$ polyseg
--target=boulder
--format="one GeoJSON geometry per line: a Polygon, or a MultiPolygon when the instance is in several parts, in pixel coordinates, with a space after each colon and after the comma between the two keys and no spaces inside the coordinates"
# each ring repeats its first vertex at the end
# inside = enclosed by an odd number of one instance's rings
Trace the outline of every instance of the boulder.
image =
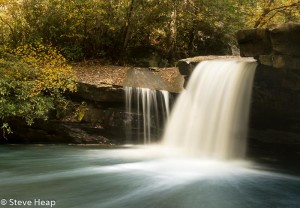
{"type": "Polygon", "coordinates": [[[124,86],[134,87],[137,88],[137,87],[142,88],[147,88],[155,90],[168,90],[170,91],[167,83],[158,75],[153,73],[150,68],[133,68],[128,70],[126,77],[123,83],[124,86]]]}
{"type": "Polygon", "coordinates": [[[287,24],[280,25],[269,29],[270,39],[272,47],[272,49],[276,55],[277,54],[288,55],[292,57],[294,56],[300,58],[300,24],[292,23],[285,23],[287,24]]]}
{"type": "Polygon", "coordinates": [[[240,55],[243,57],[256,57],[263,54],[270,54],[272,51],[272,46],[270,40],[269,34],[269,30],[260,28],[258,29],[253,29],[241,30],[237,32],[237,39],[240,49],[240,55]]]}

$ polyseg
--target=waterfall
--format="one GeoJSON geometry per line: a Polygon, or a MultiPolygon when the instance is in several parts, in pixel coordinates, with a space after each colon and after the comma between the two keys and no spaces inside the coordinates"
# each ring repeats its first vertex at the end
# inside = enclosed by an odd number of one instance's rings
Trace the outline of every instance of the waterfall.
{"type": "Polygon", "coordinates": [[[153,137],[157,137],[159,133],[159,129],[163,126],[165,121],[169,115],[169,102],[170,96],[168,91],[162,90],[154,90],[146,88],[136,88],[124,86],[125,93],[127,117],[126,122],[127,130],[127,140],[130,141],[134,140],[135,136],[139,139],[142,136],[144,145],[145,144],[150,144],[153,137]],[[133,132],[137,132],[137,135],[133,135],[133,132]],[[143,132],[143,136],[139,135],[143,132]]]}
{"type": "Polygon", "coordinates": [[[253,60],[246,61],[236,60],[215,60],[211,61],[204,61],[198,64],[191,76],[186,88],[181,94],[175,104],[168,122],[163,138],[163,144],[169,148],[173,148],[189,155],[207,158],[221,159],[238,158],[242,157],[245,153],[246,149],[246,141],[252,85],[256,66],[256,62],[253,60]]]}

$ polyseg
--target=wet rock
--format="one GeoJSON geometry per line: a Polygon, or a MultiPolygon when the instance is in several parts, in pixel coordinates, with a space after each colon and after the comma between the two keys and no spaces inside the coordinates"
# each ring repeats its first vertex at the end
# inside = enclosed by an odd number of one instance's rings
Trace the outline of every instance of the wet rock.
{"type": "Polygon", "coordinates": [[[196,57],[195,57],[184,59],[178,61],[177,65],[179,69],[180,74],[184,77],[184,86],[187,84],[188,80],[192,73],[194,69],[200,62],[210,60],[241,60],[243,59],[247,60],[247,58],[243,58],[239,56],[198,56],[196,57]]]}

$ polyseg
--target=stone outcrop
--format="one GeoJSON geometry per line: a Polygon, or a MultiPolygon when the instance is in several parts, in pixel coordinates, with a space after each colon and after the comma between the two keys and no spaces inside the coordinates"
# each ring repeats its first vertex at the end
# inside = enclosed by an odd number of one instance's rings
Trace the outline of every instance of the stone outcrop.
{"type": "Polygon", "coordinates": [[[286,156],[291,155],[299,157],[300,147],[300,96],[300,70],[279,69],[269,66],[259,64],[257,68],[254,80],[251,109],[249,139],[252,143],[250,145],[254,146],[253,150],[261,149],[260,152],[261,155],[273,154],[286,156]]]}
{"type": "Polygon", "coordinates": [[[237,37],[239,45],[240,51],[240,55],[243,57],[256,57],[262,54],[269,54],[272,52],[272,48],[268,30],[266,29],[248,29],[246,30],[242,30],[237,32],[237,37]]]}
{"type": "Polygon", "coordinates": [[[150,68],[130,68],[127,72],[126,78],[124,79],[123,84],[125,86],[144,88],[147,88],[155,90],[164,90],[168,91],[172,93],[180,93],[183,88],[183,83],[184,81],[182,75],[179,73],[178,68],[174,67],[168,68],[162,68],[152,67],[150,68]]]}
{"type": "Polygon", "coordinates": [[[117,85],[108,85],[104,84],[98,85],[91,83],[79,82],[77,85],[77,92],[71,96],[76,99],[77,98],[80,100],[84,100],[88,101],[97,102],[112,103],[110,102],[119,103],[123,103],[124,101],[124,95],[123,86],[117,85]]]}
{"type": "Polygon", "coordinates": [[[239,44],[241,56],[248,57],[255,57],[261,64],[270,66],[281,69],[285,68],[294,69],[299,69],[300,63],[300,24],[294,23],[289,23],[281,25],[265,28],[242,30],[237,32],[237,39],[239,44]]]}
{"type": "MultiPolygon", "coordinates": [[[[16,119],[11,122],[14,134],[10,135],[7,135],[9,143],[58,143],[93,144],[102,144],[106,145],[123,143],[125,138],[125,123],[126,117],[124,92],[122,86],[102,85],[97,85],[85,83],[78,83],[78,90],[76,93],[68,95],[72,101],[72,105],[78,106],[80,108],[82,101],[84,104],[82,108],[83,109],[74,108],[72,113],[71,111],[72,118],[66,118],[57,120],[55,115],[50,117],[49,121],[36,121],[32,126],[28,126],[21,120],[16,119]]],[[[6,142],[4,139],[2,142],[6,142]]]]}
{"type": "Polygon", "coordinates": [[[292,152],[299,155],[300,147],[300,92],[300,24],[292,23],[288,23],[282,25],[261,29],[242,30],[237,33],[237,37],[241,53],[243,57],[253,56],[258,60],[259,64],[256,71],[254,83],[250,127],[251,127],[249,136],[251,140],[257,143],[265,145],[265,150],[272,145],[273,149],[269,152],[283,152],[287,155],[292,152]]]}
{"type": "Polygon", "coordinates": [[[158,90],[166,90],[170,91],[168,84],[158,75],[153,73],[149,68],[133,68],[128,70],[127,75],[123,83],[124,85],[125,86],[136,87],[153,89],[158,90]]]}
{"type": "Polygon", "coordinates": [[[194,57],[180,60],[178,61],[177,66],[179,68],[179,72],[180,72],[184,79],[184,86],[186,85],[194,69],[200,62],[210,60],[246,60],[249,58],[243,58],[239,56],[197,56],[199,57],[194,57]]]}

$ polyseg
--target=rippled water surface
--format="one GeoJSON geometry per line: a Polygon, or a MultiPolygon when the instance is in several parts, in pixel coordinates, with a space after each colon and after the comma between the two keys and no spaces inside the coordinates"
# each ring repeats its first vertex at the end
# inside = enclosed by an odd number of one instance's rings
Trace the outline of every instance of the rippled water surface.
{"type": "MultiPolygon", "coordinates": [[[[55,200],[55,207],[110,208],[177,208],[269,208],[293,208],[300,207],[300,178],[294,175],[282,174],[275,170],[267,170],[252,163],[240,162],[223,162],[181,158],[170,155],[158,148],[132,147],[113,149],[105,149],[98,147],[59,146],[0,146],[0,199],[32,200],[34,199],[55,200]]],[[[8,205],[0,207],[14,207],[8,205]]]]}

